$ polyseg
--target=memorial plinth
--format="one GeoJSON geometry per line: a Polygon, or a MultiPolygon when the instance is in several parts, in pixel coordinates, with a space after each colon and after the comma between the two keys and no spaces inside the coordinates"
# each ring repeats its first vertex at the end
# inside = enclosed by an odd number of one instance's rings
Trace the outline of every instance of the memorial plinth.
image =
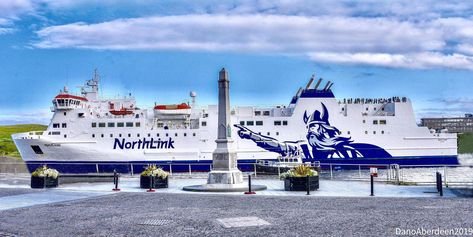
{"type": "MultiPolygon", "coordinates": [[[[188,191],[213,192],[239,192],[248,190],[248,184],[243,182],[243,174],[237,167],[237,155],[232,146],[233,141],[231,137],[231,129],[232,125],[230,119],[229,83],[227,70],[223,69],[219,73],[219,78],[218,83],[219,87],[218,122],[218,136],[216,141],[217,147],[213,153],[213,167],[208,176],[207,184],[187,186],[182,189],[188,191]]],[[[266,186],[260,185],[252,185],[252,190],[262,190],[266,189],[266,186]]]]}

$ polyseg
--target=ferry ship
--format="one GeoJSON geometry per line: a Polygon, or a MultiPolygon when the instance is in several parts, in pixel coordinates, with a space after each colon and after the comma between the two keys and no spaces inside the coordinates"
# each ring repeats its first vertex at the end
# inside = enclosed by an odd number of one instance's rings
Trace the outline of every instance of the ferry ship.
{"type": "MultiPolygon", "coordinates": [[[[233,147],[237,153],[239,169],[252,170],[257,161],[277,161],[277,157],[301,156],[303,162],[319,162],[323,164],[432,165],[457,164],[457,135],[440,132],[417,126],[410,98],[402,97],[378,98],[349,98],[337,100],[333,94],[331,81],[325,82],[312,76],[306,86],[299,88],[288,104],[270,107],[236,106],[231,109],[231,120],[234,125],[229,132],[234,140],[233,147]]],[[[218,105],[196,106],[196,92],[190,92],[191,102],[169,105],[157,105],[144,109],[138,107],[134,97],[128,96],[121,98],[104,98],[99,95],[100,78],[96,71],[93,78],[86,81],[79,94],[73,94],[66,88],[53,98],[51,110],[53,114],[49,125],[45,131],[34,131],[11,135],[30,171],[45,163],[63,172],[109,172],[115,169],[121,172],[140,172],[145,164],[158,164],[169,171],[207,171],[211,169],[212,153],[216,146],[218,105]]]]}

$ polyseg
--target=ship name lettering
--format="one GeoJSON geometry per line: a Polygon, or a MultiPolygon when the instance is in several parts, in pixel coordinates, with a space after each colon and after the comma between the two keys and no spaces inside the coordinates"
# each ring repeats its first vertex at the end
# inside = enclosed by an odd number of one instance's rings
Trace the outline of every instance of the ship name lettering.
{"type": "Polygon", "coordinates": [[[173,141],[171,137],[167,140],[160,140],[162,139],[155,140],[152,138],[148,140],[145,138],[135,141],[126,141],[125,139],[121,139],[115,138],[113,149],[167,149],[174,149],[174,139],[173,141]]]}

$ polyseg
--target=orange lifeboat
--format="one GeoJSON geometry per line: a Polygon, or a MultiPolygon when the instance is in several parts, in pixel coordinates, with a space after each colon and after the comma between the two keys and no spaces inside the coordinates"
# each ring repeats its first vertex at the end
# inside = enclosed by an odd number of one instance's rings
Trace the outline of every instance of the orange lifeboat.
{"type": "Polygon", "coordinates": [[[110,113],[114,115],[128,115],[133,114],[133,111],[125,108],[121,108],[120,110],[109,110],[110,113]]]}

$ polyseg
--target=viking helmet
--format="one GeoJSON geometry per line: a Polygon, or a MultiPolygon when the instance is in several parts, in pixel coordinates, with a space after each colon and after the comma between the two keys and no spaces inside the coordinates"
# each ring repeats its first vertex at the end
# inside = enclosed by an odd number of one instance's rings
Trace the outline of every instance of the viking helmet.
{"type": "Polygon", "coordinates": [[[325,124],[330,125],[329,121],[328,120],[329,115],[326,107],[322,102],[322,108],[323,110],[321,114],[320,111],[316,110],[315,110],[313,114],[309,116],[307,115],[307,111],[304,112],[304,123],[306,123],[308,125],[314,123],[325,124]]]}

